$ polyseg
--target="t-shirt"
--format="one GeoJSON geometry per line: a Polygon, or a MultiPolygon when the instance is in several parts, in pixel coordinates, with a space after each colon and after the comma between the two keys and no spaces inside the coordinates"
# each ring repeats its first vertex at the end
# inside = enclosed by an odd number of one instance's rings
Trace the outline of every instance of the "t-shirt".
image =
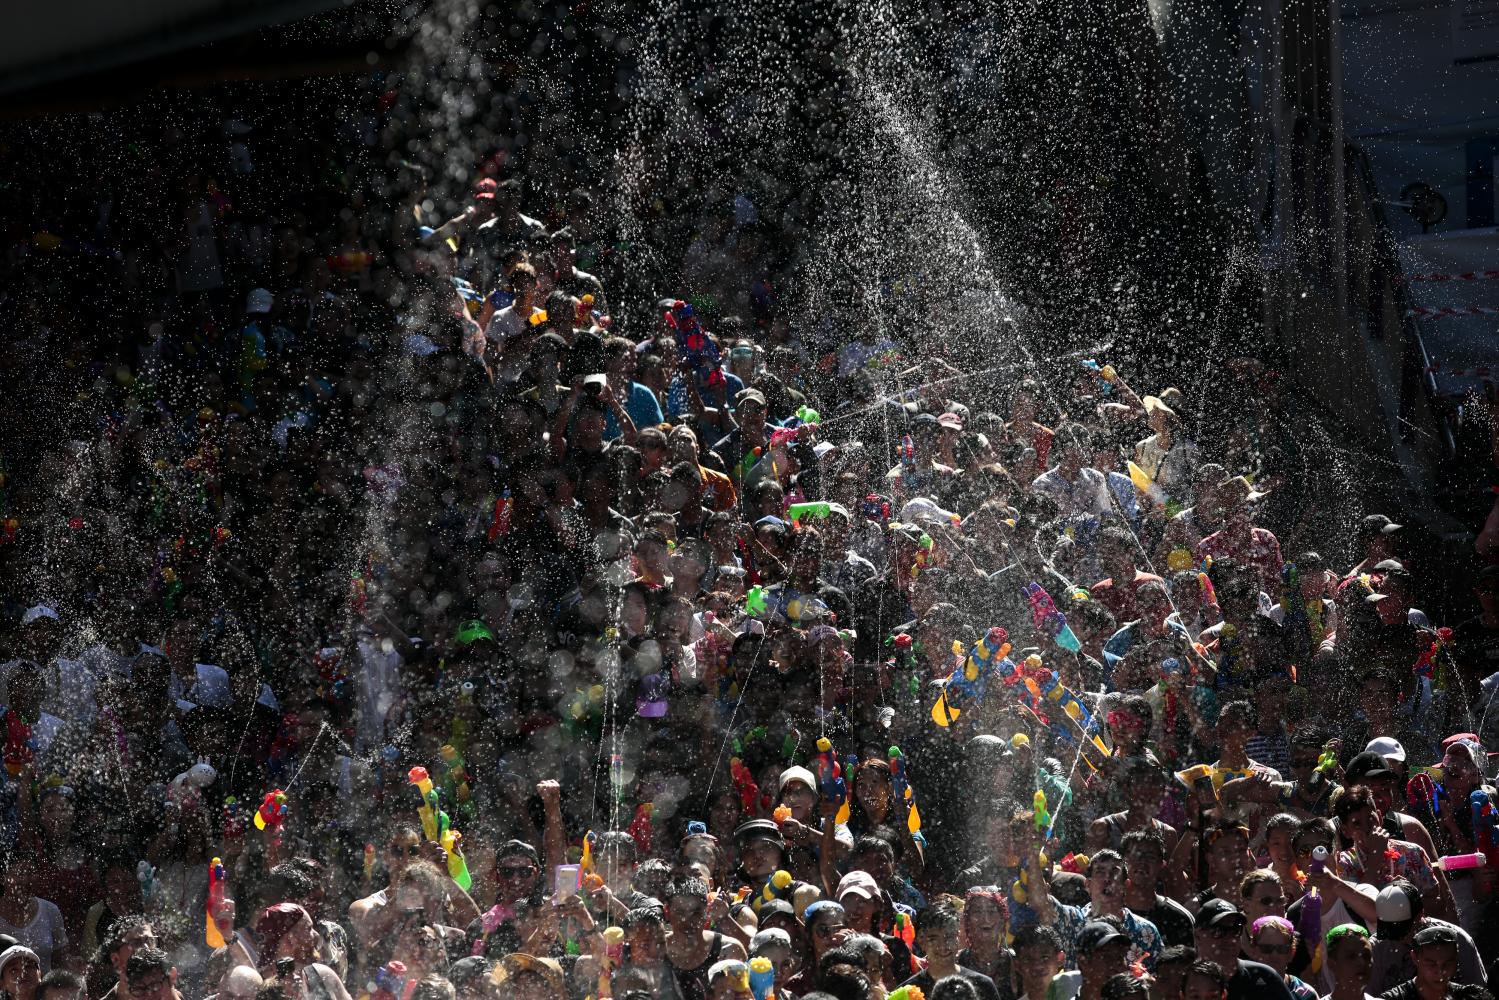
{"type": "MultiPolygon", "coordinates": [[[[973,985],[981,1000],[1009,1000],[1014,995],[1007,987],[1003,994],[990,978],[974,970],[958,966],[955,974],[967,980],[973,985]]],[[[905,981],[900,985],[918,987],[928,996],[931,995],[936,982],[928,970],[923,972],[905,981]]]]}
{"type": "Polygon", "coordinates": [[[1393,857],[1386,856],[1375,859],[1373,864],[1357,850],[1340,851],[1339,860],[1344,877],[1357,882],[1368,882],[1380,888],[1396,878],[1405,878],[1423,893],[1432,891],[1437,885],[1435,873],[1423,848],[1416,844],[1404,840],[1392,839],[1387,842],[1387,850],[1395,852],[1393,857]],[[1393,876],[1390,870],[1393,863],[1393,876]]]}
{"type": "MultiPolygon", "coordinates": [[[[1373,962],[1368,989],[1378,994],[1414,978],[1414,967],[1408,942],[1382,939],[1376,935],[1373,940],[1373,962]]],[[[1439,919],[1426,917],[1421,920],[1422,926],[1432,925],[1442,927],[1453,933],[1458,941],[1458,971],[1453,978],[1458,983],[1486,985],[1487,977],[1484,965],[1471,936],[1459,926],[1439,919]]]]}
{"type": "Polygon", "coordinates": [[[1149,910],[1142,913],[1158,930],[1165,946],[1192,946],[1194,941],[1194,920],[1189,910],[1173,899],[1157,894],[1155,905],[1149,910]]]}
{"type": "Polygon", "coordinates": [[[42,974],[46,975],[50,970],[50,964],[54,951],[67,948],[69,941],[61,912],[54,902],[37,898],[36,902],[36,912],[31,922],[24,927],[18,927],[0,917],[0,932],[15,938],[17,942],[28,947],[38,955],[42,974]]]}
{"type": "MultiPolygon", "coordinates": [[[[664,419],[660,405],[654,393],[646,386],[637,382],[631,382],[629,394],[623,404],[623,408],[629,416],[637,431],[649,427],[661,424],[664,419]]],[[[606,441],[618,438],[623,434],[614,413],[611,409],[606,412],[604,437],[606,441]]]]}

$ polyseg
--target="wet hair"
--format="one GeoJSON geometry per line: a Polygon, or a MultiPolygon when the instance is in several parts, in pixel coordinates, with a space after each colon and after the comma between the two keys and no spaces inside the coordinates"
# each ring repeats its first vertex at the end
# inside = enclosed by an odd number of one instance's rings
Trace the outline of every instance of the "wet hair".
{"type": "Polygon", "coordinates": [[[156,947],[148,947],[135,950],[127,962],[125,973],[126,983],[132,986],[139,984],[153,971],[158,971],[164,976],[169,976],[173,969],[171,960],[167,953],[156,947]]]}
{"type": "Polygon", "coordinates": [[[945,977],[934,985],[929,1000],[979,1000],[980,996],[976,987],[969,980],[958,974],[945,977]]]}
{"type": "Polygon", "coordinates": [[[111,923],[100,945],[100,951],[105,958],[111,956],[123,946],[128,936],[143,929],[154,929],[152,922],[145,914],[124,914],[111,923]]]}
{"type": "Polygon", "coordinates": [[[1157,829],[1147,829],[1133,830],[1123,837],[1121,843],[1121,854],[1127,854],[1138,846],[1149,847],[1160,860],[1165,861],[1168,856],[1165,840],[1161,833],[1157,829]]]}
{"type": "Polygon", "coordinates": [[[842,1000],[864,1000],[869,996],[870,984],[868,977],[863,970],[863,958],[859,953],[841,946],[827,951],[820,960],[817,981],[818,988],[842,1000]]]}
{"type": "Polygon", "coordinates": [[[1241,896],[1247,897],[1253,887],[1262,883],[1282,886],[1282,881],[1279,875],[1271,869],[1265,868],[1258,868],[1247,873],[1241,881],[1240,890],[1241,896]]]}
{"type": "Polygon", "coordinates": [[[1257,713],[1252,704],[1244,700],[1235,700],[1222,706],[1219,716],[1219,729],[1230,723],[1251,729],[1256,728],[1258,724],[1257,713]]]}
{"type": "Polygon", "coordinates": [[[1367,785],[1355,785],[1343,789],[1333,807],[1334,813],[1340,825],[1344,824],[1353,813],[1363,808],[1367,808],[1378,811],[1372,791],[1367,785]]]}
{"type": "Polygon", "coordinates": [[[1150,997],[1149,989],[1145,981],[1128,973],[1116,973],[1105,982],[1100,993],[1102,1000],[1131,1000],[1131,998],[1150,997]]]}
{"type": "Polygon", "coordinates": [[[944,900],[940,900],[918,912],[915,919],[915,929],[918,936],[928,930],[936,930],[957,929],[961,923],[961,917],[958,907],[944,900]]]}
{"type": "Polygon", "coordinates": [[[1195,975],[1209,980],[1218,986],[1220,990],[1226,990],[1228,985],[1228,976],[1217,963],[1202,959],[1196,959],[1186,972],[1187,977],[1195,975]]]}
{"type": "Polygon", "coordinates": [[[43,997],[49,989],[61,989],[77,995],[85,986],[83,978],[70,970],[55,968],[50,971],[40,980],[36,992],[38,998],[43,997]]]}
{"type": "Polygon", "coordinates": [[[1156,964],[1157,969],[1165,965],[1172,965],[1180,963],[1190,964],[1197,960],[1196,948],[1189,945],[1173,945],[1163,949],[1157,959],[1156,964]]]}
{"type": "Polygon", "coordinates": [[[1059,933],[1050,925],[1032,924],[1019,929],[1015,932],[1012,948],[1017,951],[1023,948],[1043,947],[1052,952],[1064,951],[1064,945],[1059,933]]]}
{"type": "Polygon", "coordinates": [[[686,896],[706,900],[709,894],[709,887],[703,880],[691,874],[680,873],[669,881],[664,892],[667,900],[675,897],[686,896]]]}

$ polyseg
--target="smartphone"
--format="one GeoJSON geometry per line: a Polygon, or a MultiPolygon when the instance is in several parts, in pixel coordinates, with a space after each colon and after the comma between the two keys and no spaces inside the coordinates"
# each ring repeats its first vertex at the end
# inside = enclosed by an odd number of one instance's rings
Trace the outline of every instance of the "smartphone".
{"type": "Polygon", "coordinates": [[[580,864],[564,864],[557,867],[554,874],[553,891],[552,899],[553,905],[560,905],[569,896],[576,894],[580,884],[580,864]]]}

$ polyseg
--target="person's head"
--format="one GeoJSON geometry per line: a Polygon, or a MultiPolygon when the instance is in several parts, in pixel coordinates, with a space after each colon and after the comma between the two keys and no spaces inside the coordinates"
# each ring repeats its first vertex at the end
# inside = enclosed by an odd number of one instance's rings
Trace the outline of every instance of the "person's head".
{"type": "Polygon", "coordinates": [[[229,968],[220,981],[219,994],[221,1000],[255,1000],[265,981],[257,970],[245,965],[234,965],[229,968]]]}
{"type": "Polygon", "coordinates": [[[1413,883],[1403,878],[1397,878],[1380,890],[1375,902],[1376,918],[1376,936],[1383,941],[1407,941],[1421,925],[1424,903],[1420,892],[1413,883]]]}
{"type": "Polygon", "coordinates": [[[1148,1000],[1151,994],[1149,985],[1145,979],[1139,978],[1130,973],[1116,973],[1105,982],[1100,993],[1102,1000],[1148,1000]]]}
{"type": "Polygon", "coordinates": [[[1131,831],[1125,835],[1121,843],[1121,856],[1127,868],[1129,878],[1132,883],[1147,887],[1153,892],[1164,870],[1168,855],[1164,838],[1158,830],[1150,828],[1131,831]]]}
{"type": "Polygon", "coordinates": [[[146,916],[139,914],[127,914],[119,917],[110,925],[101,946],[103,952],[118,977],[123,977],[128,960],[137,950],[155,947],[157,941],[152,924],[146,916]]]}
{"type": "Polygon", "coordinates": [[[421,836],[419,830],[411,824],[402,822],[393,827],[384,852],[384,860],[389,873],[389,879],[393,885],[410,862],[419,857],[421,849],[421,836]]]}
{"type": "Polygon", "coordinates": [[[1239,885],[1244,873],[1250,870],[1252,860],[1249,853],[1249,832],[1245,826],[1231,822],[1220,822],[1208,827],[1202,834],[1202,846],[1210,878],[1215,884],[1231,886],[1235,890],[1239,885]]]}
{"type": "Polygon", "coordinates": [[[1332,928],[1326,933],[1324,956],[1327,970],[1337,984],[1356,984],[1360,987],[1366,987],[1372,974],[1373,951],[1369,931],[1358,923],[1343,923],[1332,928]]]}
{"type": "Polygon", "coordinates": [[[1115,587],[1127,587],[1132,585],[1138,562],[1138,551],[1134,537],[1128,529],[1110,525],[1098,533],[1096,545],[1096,556],[1104,573],[1113,579],[1115,587]]]}
{"type": "Polygon", "coordinates": [[[945,962],[954,962],[961,945],[960,935],[961,920],[958,908],[946,900],[938,900],[917,913],[915,920],[915,935],[917,944],[927,956],[945,962]]]}
{"type": "Polygon", "coordinates": [[[1292,838],[1292,848],[1298,867],[1305,869],[1314,858],[1317,848],[1323,848],[1327,853],[1326,857],[1330,868],[1335,857],[1335,831],[1331,822],[1324,817],[1313,817],[1301,822],[1292,838]]]}
{"type": "Polygon", "coordinates": [[[737,828],[734,835],[739,855],[739,866],[744,875],[758,883],[767,879],[785,863],[785,841],[774,822],[765,820],[751,820],[737,828]]]}
{"type": "Polygon", "coordinates": [[[793,816],[804,822],[809,818],[818,801],[818,795],[815,777],[805,768],[794,766],[782,770],[779,780],[779,793],[777,797],[777,804],[783,804],[792,810],[793,816]]]}
{"type": "Polygon", "coordinates": [[[864,871],[871,875],[876,883],[881,885],[889,884],[895,875],[896,859],[896,850],[891,841],[877,834],[864,834],[857,839],[849,860],[851,870],[864,871]]]}
{"type": "Polygon", "coordinates": [[[565,1000],[567,995],[565,974],[559,964],[553,959],[521,953],[513,953],[504,956],[492,975],[506,1000],[565,1000]]]}
{"type": "Polygon", "coordinates": [[[1156,981],[1159,996],[1166,998],[1175,998],[1181,995],[1185,979],[1189,970],[1197,960],[1195,948],[1183,945],[1172,945],[1163,949],[1157,959],[1153,973],[1156,981]]]}
{"type": "Polygon", "coordinates": [[[41,979],[37,988],[37,1000],[83,1000],[84,981],[80,976],[68,969],[54,969],[41,979]]]}
{"type": "Polygon", "coordinates": [[[1255,733],[1258,725],[1257,715],[1248,701],[1230,701],[1221,708],[1220,712],[1217,735],[1221,749],[1241,751],[1249,738],[1255,733]]]}
{"type": "Polygon", "coordinates": [[[965,894],[962,910],[962,925],[964,937],[970,946],[1002,946],[1008,931],[1008,902],[1002,889],[996,885],[970,887],[965,894]]]}
{"type": "Polygon", "coordinates": [[[818,989],[840,1000],[865,1000],[869,995],[871,983],[866,971],[864,956],[848,947],[845,942],[823,954],[818,963],[817,985],[818,989]]]}
{"type": "Polygon", "coordinates": [[[154,947],[144,947],[132,954],[124,969],[129,1000],[173,1000],[177,972],[166,952],[154,947]]]}
{"type": "Polygon", "coordinates": [[[512,840],[502,845],[496,855],[495,868],[498,887],[498,901],[509,904],[521,899],[538,897],[541,888],[539,876],[540,870],[540,860],[536,849],[524,841],[512,840]]]}
{"type": "Polygon", "coordinates": [[[768,410],[766,397],[758,390],[747,389],[738,393],[734,404],[736,420],[742,429],[756,433],[764,428],[768,410]]]}
{"type": "Polygon", "coordinates": [[[1225,1000],[1228,994],[1228,984],[1231,969],[1236,971],[1236,961],[1230,961],[1227,966],[1214,960],[1200,959],[1193,962],[1183,978],[1181,994],[1182,1000],[1225,1000]]]}
{"type": "Polygon", "coordinates": [[[1380,824],[1380,815],[1371,791],[1367,786],[1359,785],[1344,789],[1334,806],[1334,812],[1338,820],[1339,828],[1357,845],[1369,844],[1380,824]]]}
{"type": "Polygon", "coordinates": [[[688,934],[700,932],[706,925],[706,913],[709,891],[708,885],[696,876],[678,876],[669,883],[665,890],[666,918],[675,934],[688,934]]]}
{"type": "Polygon", "coordinates": [[[39,956],[31,949],[21,944],[13,944],[0,953],[0,987],[9,998],[34,997],[41,977],[39,956]]]}
{"type": "Polygon", "coordinates": [[[1439,924],[1430,924],[1417,931],[1411,941],[1411,959],[1415,969],[1415,979],[1418,991],[1423,995],[1444,995],[1459,968],[1459,939],[1453,928],[1439,924]]]}
{"type": "Polygon", "coordinates": [[[1295,859],[1293,839],[1302,821],[1292,813],[1280,813],[1271,817],[1265,827],[1265,848],[1273,864],[1293,864],[1295,859]]]}
{"type": "Polygon", "coordinates": [[[1467,734],[1457,737],[1444,741],[1444,753],[1441,764],[1444,784],[1455,798],[1464,798],[1483,781],[1483,768],[1486,755],[1479,743],[1467,734]]]}
{"type": "Polygon", "coordinates": [[[303,907],[295,903],[281,902],[266,908],[260,915],[257,927],[261,940],[262,965],[273,965],[278,958],[292,958],[299,967],[313,960],[316,947],[316,932],[311,916],[303,907]]]}
{"type": "Polygon", "coordinates": [[[1065,955],[1061,938],[1053,928],[1045,925],[1030,924],[1016,932],[1013,942],[1015,967],[1027,992],[1037,985],[1044,987],[1063,967],[1065,955]]]}
{"type": "Polygon", "coordinates": [[[1283,916],[1267,915],[1257,919],[1250,924],[1246,944],[1246,950],[1252,959],[1269,966],[1284,976],[1295,953],[1296,937],[1293,925],[1283,916]]]}
{"type": "Polygon", "coordinates": [[[791,976],[796,959],[796,955],[792,939],[788,931],[780,928],[760,929],[751,940],[748,952],[750,958],[763,957],[772,963],[775,983],[785,983],[791,976]]]}
{"type": "Polygon", "coordinates": [[[931,994],[930,1000],[980,1000],[980,995],[977,988],[968,980],[960,975],[954,974],[941,979],[934,984],[931,994]]]}
{"type": "Polygon", "coordinates": [[[1139,755],[1149,737],[1153,719],[1153,711],[1148,700],[1138,695],[1128,695],[1120,700],[1107,714],[1105,719],[1119,755],[1125,757],[1133,757],[1139,755]]]}
{"type": "Polygon", "coordinates": [[[807,907],[803,914],[807,942],[810,948],[810,957],[815,961],[820,961],[822,955],[840,943],[848,934],[846,913],[842,906],[830,900],[818,900],[807,907]]]}
{"type": "Polygon", "coordinates": [[[1270,869],[1255,869],[1244,876],[1241,885],[1242,908],[1246,918],[1252,923],[1266,916],[1285,917],[1288,902],[1280,877],[1276,872],[1270,869]]]}
{"type": "Polygon", "coordinates": [[[1160,581],[1151,580],[1143,583],[1136,589],[1136,601],[1139,615],[1149,630],[1158,633],[1163,629],[1168,618],[1174,611],[1171,595],[1165,583],[1160,581]]]}
{"type": "Polygon", "coordinates": [[[1194,941],[1198,955],[1225,970],[1234,970],[1240,948],[1240,939],[1248,923],[1241,910],[1226,900],[1215,898],[1204,903],[1198,913],[1194,930],[1194,941]]]}
{"type": "Polygon", "coordinates": [[[1378,565],[1391,567],[1385,570],[1377,592],[1366,597],[1366,601],[1372,603],[1381,622],[1388,626],[1406,623],[1408,610],[1413,606],[1413,587],[1414,579],[1411,573],[1400,564],[1392,561],[1386,561],[1378,565]]]}
{"type": "Polygon", "coordinates": [[[1117,908],[1123,895],[1129,872],[1128,867],[1118,852],[1105,847],[1093,855],[1088,867],[1087,878],[1088,891],[1095,912],[1109,912],[1117,908]]]}
{"type": "Polygon", "coordinates": [[[884,906],[876,880],[866,871],[850,871],[839,882],[835,896],[836,900],[845,909],[847,924],[853,930],[867,934],[877,931],[879,917],[884,906]]]}
{"type": "Polygon", "coordinates": [[[1119,918],[1111,916],[1089,919],[1078,932],[1076,942],[1076,953],[1078,965],[1085,983],[1103,983],[1113,976],[1127,971],[1130,940],[1119,918]]]}

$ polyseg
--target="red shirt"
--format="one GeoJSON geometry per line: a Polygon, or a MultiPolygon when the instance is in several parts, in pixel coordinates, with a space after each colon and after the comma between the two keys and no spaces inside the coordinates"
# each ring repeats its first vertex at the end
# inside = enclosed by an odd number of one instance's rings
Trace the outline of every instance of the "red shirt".
{"type": "Polygon", "coordinates": [[[1283,562],[1277,538],[1273,533],[1265,529],[1252,527],[1246,537],[1230,538],[1224,529],[1211,534],[1198,543],[1196,554],[1199,561],[1205,556],[1211,556],[1215,559],[1230,558],[1241,565],[1255,569],[1260,579],[1261,589],[1270,594],[1278,593],[1283,562]]]}

